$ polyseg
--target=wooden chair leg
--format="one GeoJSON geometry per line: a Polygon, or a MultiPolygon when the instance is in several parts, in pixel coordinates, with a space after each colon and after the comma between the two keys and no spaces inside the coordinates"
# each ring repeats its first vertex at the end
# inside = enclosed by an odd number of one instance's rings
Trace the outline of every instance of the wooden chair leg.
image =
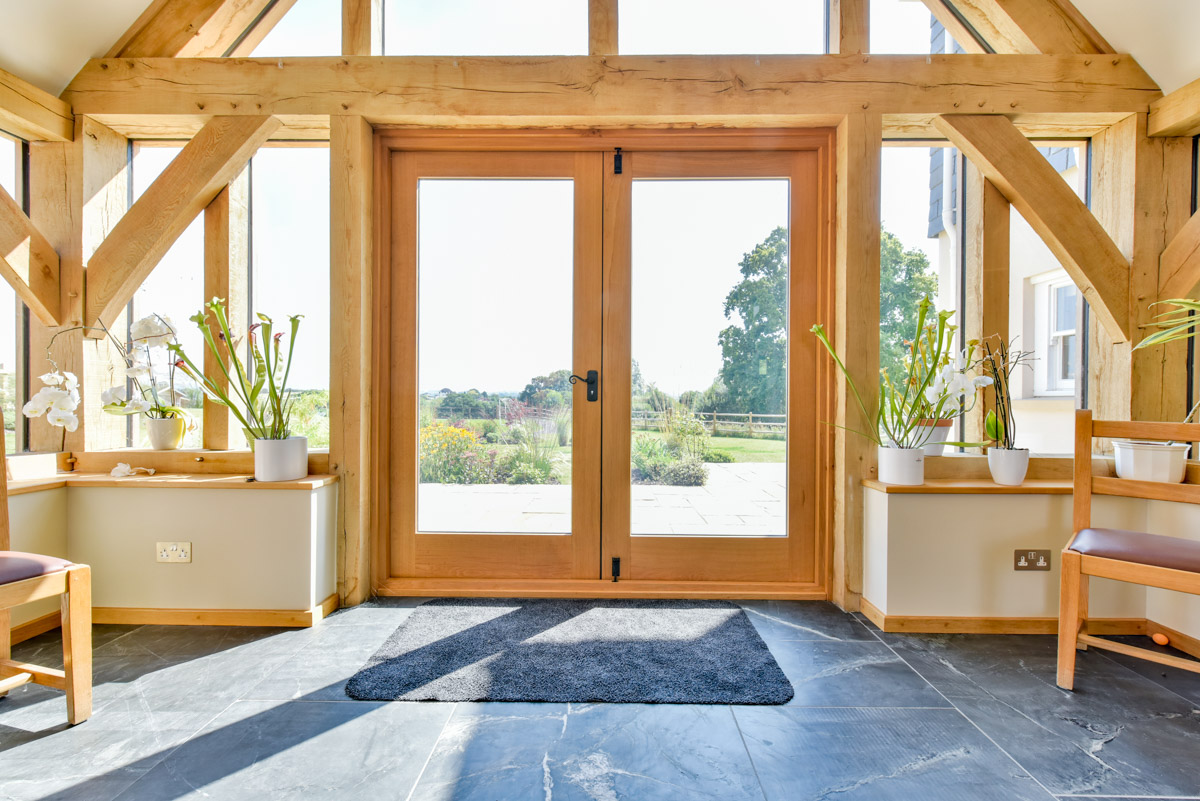
{"type": "Polygon", "coordinates": [[[1063,689],[1072,690],[1075,670],[1077,640],[1081,618],[1081,558],[1079,554],[1066,549],[1061,557],[1060,602],[1058,629],[1058,646],[1057,685],[1063,689]]]}
{"type": "MultiPolygon", "coordinates": [[[[0,610],[0,659],[7,659],[11,658],[11,615],[8,609],[0,610]]],[[[7,692],[0,692],[0,698],[6,696],[7,692]]]]}
{"type": "MultiPolygon", "coordinates": [[[[1079,577],[1078,598],[1078,617],[1079,623],[1076,632],[1088,634],[1089,600],[1089,596],[1090,576],[1080,573],[1079,577]]],[[[1088,650],[1088,644],[1081,642],[1076,639],[1076,651],[1084,651],[1088,650]]]]}
{"type": "Polygon", "coordinates": [[[62,634],[68,720],[72,726],[90,718],[92,703],[91,583],[90,578],[90,568],[86,566],[76,566],[68,569],[67,591],[62,597],[62,634]]]}

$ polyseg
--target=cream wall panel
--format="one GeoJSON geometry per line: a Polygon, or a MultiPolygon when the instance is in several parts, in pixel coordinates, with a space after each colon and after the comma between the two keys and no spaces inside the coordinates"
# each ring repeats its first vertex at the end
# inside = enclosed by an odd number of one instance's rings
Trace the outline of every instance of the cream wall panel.
{"type": "Polygon", "coordinates": [[[331,486],[315,490],[200,490],[192,489],[70,488],[67,522],[69,552],[73,560],[90,564],[93,572],[93,603],[97,607],[308,610],[333,592],[332,519],[336,490],[331,486]],[[194,555],[190,564],[166,564],[155,562],[156,541],[191,541],[194,555]]]}
{"type": "MultiPolygon", "coordinates": [[[[11,549],[68,559],[67,514],[67,488],[61,487],[55,489],[12,496],[8,499],[11,531],[11,549]]],[[[59,607],[59,597],[51,597],[20,606],[12,609],[12,624],[15,626],[57,611],[59,607]]]]}
{"type": "MultiPolygon", "coordinates": [[[[1147,618],[1159,624],[1196,638],[1200,638],[1200,596],[1192,595],[1154,588],[1147,588],[1147,618]]],[[[1200,506],[1189,504],[1156,501],[1148,504],[1146,531],[1200,541],[1200,506]]]]}
{"type": "MultiPolygon", "coordinates": [[[[951,617],[1057,617],[1059,576],[1058,555],[1071,536],[1071,496],[1059,495],[972,495],[890,494],[869,490],[868,496],[883,496],[886,507],[886,533],[873,526],[872,545],[886,539],[886,577],[880,580],[875,555],[866,556],[873,577],[866,598],[887,615],[951,617]],[[1016,572],[1012,566],[1013,551],[1020,548],[1052,550],[1052,571],[1016,572]],[[871,596],[876,590],[886,593],[881,597],[871,596]]],[[[1098,617],[1145,617],[1144,589],[1097,578],[1092,585],[1092,615],[1098,617]]],[[[1145,523],[1145,507],[1139,501],[1115,498],[1096,498],[1093,518],[1098,525],[1138,529],[1145,523]]],[[[881,516],[876,509],[871,522],[877,522],[881,516]]],[[[878,498],[868,501],[868,509],[879,502],[878,498]]]]}

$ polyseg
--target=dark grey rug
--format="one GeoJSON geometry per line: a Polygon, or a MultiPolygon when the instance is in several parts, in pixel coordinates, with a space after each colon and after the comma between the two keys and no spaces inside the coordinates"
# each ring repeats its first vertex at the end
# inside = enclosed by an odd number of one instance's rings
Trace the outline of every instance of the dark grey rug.
{"type": "Polygon", "coordinates": [[[507,599],[434,599],[419,606],[347,685],[346,694],[357,700],[612,702],[640,703],[781,704],[793,698],[794,690],[743,610],[734,603],[719,601],[507,599]]]}

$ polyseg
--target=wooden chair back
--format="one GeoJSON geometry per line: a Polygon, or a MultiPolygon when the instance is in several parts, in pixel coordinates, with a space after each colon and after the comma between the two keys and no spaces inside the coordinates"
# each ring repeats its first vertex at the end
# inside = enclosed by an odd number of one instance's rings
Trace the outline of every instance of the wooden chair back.
{"type": "Polygon", "coordinates": [[[1187,424],[1162,422],[1096,421],[1091,410],[1077,410],[1076,415],[1073,478],[1073,528],[1075,532],[1091,527],[1091,503],[1093,495],[1103,495],[1189,502],[1196,502],[1195,488],[1187,485],[1139,481],[1094,475],[1092,455],[1093,438],[1128,439],[1159,441],[1200,442],[1200,424],[1187,424]]]}

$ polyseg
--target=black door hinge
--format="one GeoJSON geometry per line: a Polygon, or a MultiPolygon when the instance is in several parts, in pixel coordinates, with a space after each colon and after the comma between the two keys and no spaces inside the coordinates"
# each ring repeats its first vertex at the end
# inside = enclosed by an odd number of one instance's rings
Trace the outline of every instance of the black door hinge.
{"type": "Polygon", "coordinates": [[[623,173],[623,163],[622,148],[619,147],[614,149],[615,150],[614,161],[614,174],[618,175],[623,173]]]}
{"type": "Polygon", "coordinates": [[[614,583],[618,582],[620,574],[620,563],[621,561],[619,557],[612,557],[612,579],[614,583]]]}

